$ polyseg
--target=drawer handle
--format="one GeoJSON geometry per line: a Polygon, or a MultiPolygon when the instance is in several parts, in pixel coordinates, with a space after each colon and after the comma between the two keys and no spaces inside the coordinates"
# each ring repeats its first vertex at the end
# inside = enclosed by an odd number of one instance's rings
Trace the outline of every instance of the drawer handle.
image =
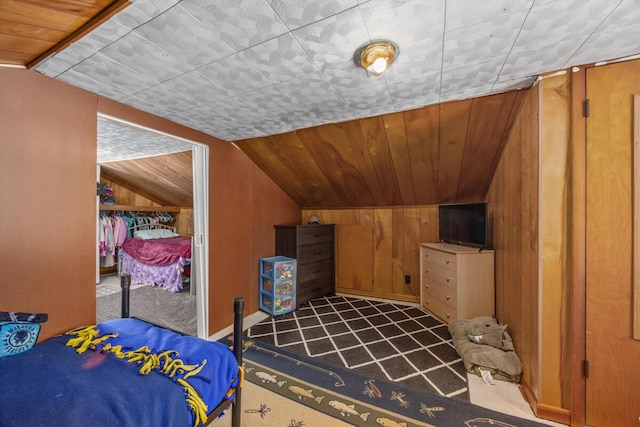
{"type": "Polygon", "coordinates": [[[446,263],[449,264],[450,262],[449,258],[448,260],[447,258],[446,263]]]}
{"type": "Polygon", "coordinates": [[[446,279],[447,282],[450,282],[450,278],[448,276],[446,279]]]}
{"type": "Polygon", "coordinates": [[[451,297],[447,295],[446,298],[447,301],[451,299],[451,297]]]}
{"type": "Polygon", "coordinates": [[[427,274],[431,272],[430,271],[429,269],[425,269],[425,271],[427,274]]]}
{"type": "Polygon", "coordinates": [[[447,318],[450,318],[451,316],[448,312],[446,315],[447,318]]]}

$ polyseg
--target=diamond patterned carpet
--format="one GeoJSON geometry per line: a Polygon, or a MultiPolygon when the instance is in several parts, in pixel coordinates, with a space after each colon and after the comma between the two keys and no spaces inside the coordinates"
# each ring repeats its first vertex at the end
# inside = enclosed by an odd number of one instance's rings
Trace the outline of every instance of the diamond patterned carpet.
{"type": "Polygon", "coordinates": [[[447,326],[428,313],[412,305],[378,301],[342,296],[332,296],[311,300],[293,312],[265,319],[248,330],[248,336],[252,339],[270,344],[317,360],[331,365],[354,370],[370,377],[381,378],[423,391],[468,400],[468,393],[465,370],[461,359],[453,347],[447,326]]]}

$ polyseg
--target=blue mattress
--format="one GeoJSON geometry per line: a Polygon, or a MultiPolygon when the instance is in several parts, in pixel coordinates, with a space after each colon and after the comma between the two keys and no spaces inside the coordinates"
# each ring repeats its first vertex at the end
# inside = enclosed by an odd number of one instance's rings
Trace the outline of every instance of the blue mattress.
{"type": "Polygon", "coordinates": [[[187,402],[187,390],[178,382],[181,377],[195,390],[207,407],[208,414],[225,398],[227,391],[238,384],[238,364],[229,348],[221,344],[175,333],[135,319],[117,319],[97,325],[99,336],[118,334],[103,341],[81,354],[66,344],[72,336],[66,335],[52,338],[23,353],[0,359],[0,426],[190,426],[195,424],[194,412],[187,402]],[[141,365],[116,356],[119,353],[137,349],[147,346],[151,354],[159,354],[170,349],[173,360],[180,359],[185,365],[200,366],[190,377],[187,370],[174,369],[172,378],[157,368],[144,375],[140,373],[141,365]]]}

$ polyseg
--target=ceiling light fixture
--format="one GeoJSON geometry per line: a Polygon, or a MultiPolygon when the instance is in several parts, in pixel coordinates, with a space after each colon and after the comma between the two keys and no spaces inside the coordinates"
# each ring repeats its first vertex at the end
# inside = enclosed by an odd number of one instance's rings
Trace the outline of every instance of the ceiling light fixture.
{"type": "Polygon", "coordinates": [[[381,75],[394,61],[398,53],[396,45],[389,41],[376,41],[359,48],[354,56],[354,60],[367,71],[367,74],[377,76],[381,75]]]}

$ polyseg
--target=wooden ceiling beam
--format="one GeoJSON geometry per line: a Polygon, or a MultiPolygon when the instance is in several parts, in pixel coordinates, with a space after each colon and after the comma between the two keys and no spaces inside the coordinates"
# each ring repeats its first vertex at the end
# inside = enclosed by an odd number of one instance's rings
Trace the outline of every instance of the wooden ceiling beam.
{"type": "Polygon", "coordinates": [[[47,58],[64,49],[74,42],[80,39],[111,18],[111,17],[131,4],[130,0],[116,0],[98,14],[58,43],[25,65],[28,69],[32,69],[47,58]]]}

